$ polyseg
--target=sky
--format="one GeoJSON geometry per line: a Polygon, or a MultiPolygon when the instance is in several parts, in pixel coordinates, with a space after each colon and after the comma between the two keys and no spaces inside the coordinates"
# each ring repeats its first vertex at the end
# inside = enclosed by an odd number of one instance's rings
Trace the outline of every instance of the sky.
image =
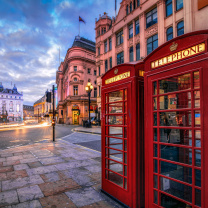
{"type": "MultiPolygon", "coordinates": [[[[0,80],[5,88],[11,88],[15,84],[19,92],[23,92],[24,104],[33,105],[35,101],[42,97],[47,89],[52,89],[52,85],[55,84],[56,74],[59,64],[59,47],[60,49],[60,61],[64,60],[67,51],[72,45],[75,37],[79,32],[79,15],[87,24],[80,22],[80,36],[95,41],[95,18],[99,18],[99,14],[106,12],[110,17],[115,16],[115,0],[0,0],[0,80]]],[[[117,0],[117,13],[119,8],[121,0],[117,0]]]]}

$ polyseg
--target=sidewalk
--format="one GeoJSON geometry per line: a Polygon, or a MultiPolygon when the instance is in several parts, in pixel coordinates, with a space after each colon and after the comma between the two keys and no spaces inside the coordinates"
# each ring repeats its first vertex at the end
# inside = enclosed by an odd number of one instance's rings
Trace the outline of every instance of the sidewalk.
{"type": "Polygon", "coordinates": [[[75,207],[88,208],[92,207],[99,208],[109,208],[116,207],[121,208],[122,206],[118,204],[100,191],[101,187],[101,174],[100,153],[62,140],[59,140],[54,143],[40,143],[8,149],[0,151],[0,207],[15,208],[77,208],[75,207]]]}
{"type": "Polygon", "coordinates": [[[86,133],[97,134],[101,134],[101,126],[92,126],[92,128],[81,127],[77,127],[73,129],[73,131],[86,133]]]}

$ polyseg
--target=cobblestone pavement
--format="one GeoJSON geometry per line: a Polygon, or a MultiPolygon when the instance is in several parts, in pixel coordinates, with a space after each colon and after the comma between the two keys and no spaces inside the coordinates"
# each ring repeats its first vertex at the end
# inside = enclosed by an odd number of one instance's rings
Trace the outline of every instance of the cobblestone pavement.
{"type": "Polygon", "coordinates": [[[0,151],[0,207],[15,208],[74,208],[78,207],[87,208],[93,207],[100,208],[122,207],[100,191],[101,185],[101,174],[100,153],[62,140],[60,140],[54,143],[37,143],[30,145],[12,148],[0,151]]]}

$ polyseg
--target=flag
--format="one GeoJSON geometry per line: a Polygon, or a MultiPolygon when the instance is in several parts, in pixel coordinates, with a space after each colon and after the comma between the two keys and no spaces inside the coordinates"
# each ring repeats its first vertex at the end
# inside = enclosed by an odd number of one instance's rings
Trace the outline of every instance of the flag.
{"type": "Polygon", "coordinates": [[[79,22],[81,22],[85,23],[85,22],[79,15],[79,22]]]}

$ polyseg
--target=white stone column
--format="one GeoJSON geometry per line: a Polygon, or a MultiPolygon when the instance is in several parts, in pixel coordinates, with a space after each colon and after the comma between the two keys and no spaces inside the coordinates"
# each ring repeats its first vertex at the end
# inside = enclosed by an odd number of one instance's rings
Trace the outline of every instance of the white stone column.
{"type": "Polygon", "coordinates": [[[146,25],[146,21],[145,17],[144,12],[139,15],[140,29],[140,57],[145,57],[147,53],[146,50],[147,52],[146,44],[145,33],[146,25]]]}
{"type": "Polygon", "coordinates": [[[158,21],[157,19],[158,24],[157,22],[158,26],[158,46],[162,45],[165,41],[165,34],[164,23],[165,5],[165,1],[161,0],[159,2],[158,0],[157,7],[157,13],[158,21]]]}
{"type": "Polygon", "coordinates": [[[128,53],[128,26],[126,25],[124,25],[123,30],[123,36],[124,34],[123,39],[123,43],[124,57],[124,63],[127,62],[129,62],[128,53]]]}

